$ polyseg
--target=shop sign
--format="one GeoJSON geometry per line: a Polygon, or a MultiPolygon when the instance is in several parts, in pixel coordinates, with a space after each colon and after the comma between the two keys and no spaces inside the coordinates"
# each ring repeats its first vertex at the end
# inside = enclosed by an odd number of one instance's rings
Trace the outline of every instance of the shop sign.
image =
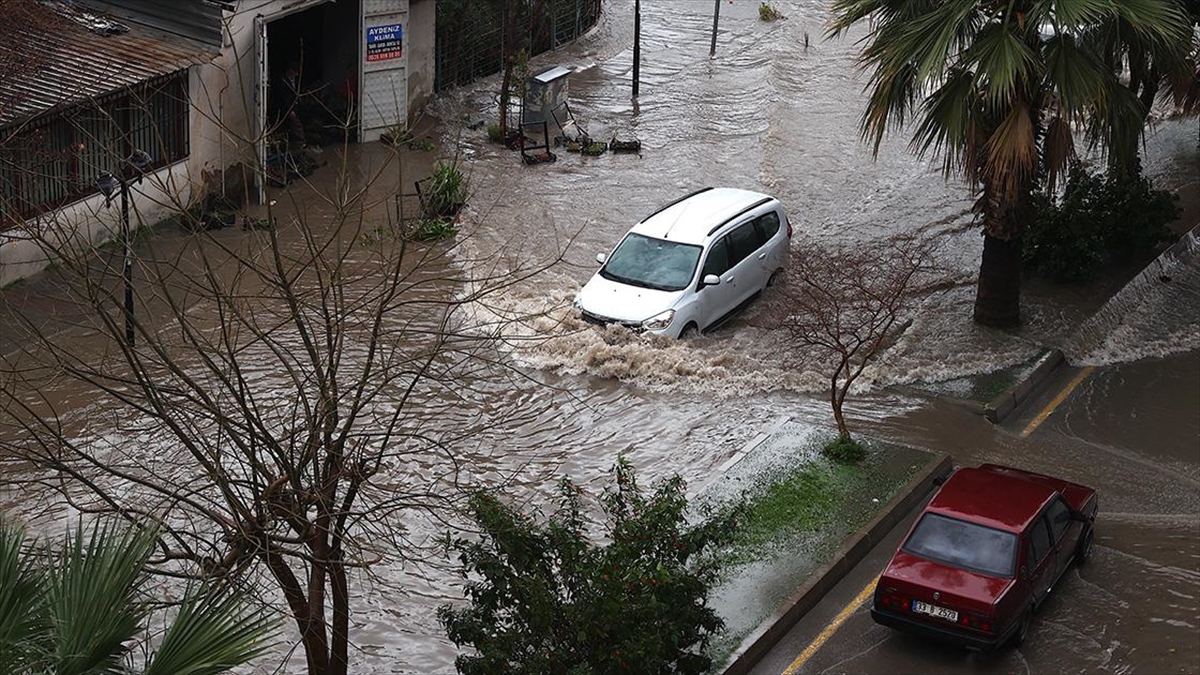
{"type": "Polygon", "coordinates": [[[366,61],[370,62],[396,59],[402,57],[402,24],[397,24],[366,27],[366,61]]]}

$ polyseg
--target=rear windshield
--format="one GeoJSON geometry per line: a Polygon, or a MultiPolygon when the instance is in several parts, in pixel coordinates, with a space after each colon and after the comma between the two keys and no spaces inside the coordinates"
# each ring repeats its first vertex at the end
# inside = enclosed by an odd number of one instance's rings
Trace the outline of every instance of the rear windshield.
{"type": "Polygon", "coordinates": [[[620,283],[666,291],[680,290],[690,285],[701,253],[702,247],[648,237],[631,232],[612,254],[600,272],[601,277],[620,283]]]}
{"type": "Polygon", "coordinates": [[[955,567],[1000,577],[1012,578],[1013,574],[1017,541],[1016,534],[928,512],[923,517],[902,548],[906,552],[955,567]]]}

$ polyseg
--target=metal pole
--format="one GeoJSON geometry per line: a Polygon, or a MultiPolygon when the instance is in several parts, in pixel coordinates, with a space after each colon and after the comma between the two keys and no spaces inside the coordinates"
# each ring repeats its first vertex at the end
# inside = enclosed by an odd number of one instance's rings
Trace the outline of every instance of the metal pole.
{"type": "Polygon", "coordinates": [[[635,29],[633,52],[633,73],[632,96],[635,100],[639,96],[640,46],[640,0],[635,0],[634,31],[635,29]]]}
{"type": "Polygon", "coordinates": [[[127,179],[122,178],[120,183],[121,189],[122,215],[122,229],[124,241],[124,268],[123,272],[124,286],[125,335],[127,344],[131,349],[134,345],[135,336],[134,329],[134,313],[132,282],[132,245],[130,233],[128,198],[128,184],[127,179]]]}
{"type": "Polygon", "coordinates": [[[714,57],[716,48],[720,6],[721,0],[715,0],[714,11],[714,17],[710,51],[710,57],[714,57]]]}

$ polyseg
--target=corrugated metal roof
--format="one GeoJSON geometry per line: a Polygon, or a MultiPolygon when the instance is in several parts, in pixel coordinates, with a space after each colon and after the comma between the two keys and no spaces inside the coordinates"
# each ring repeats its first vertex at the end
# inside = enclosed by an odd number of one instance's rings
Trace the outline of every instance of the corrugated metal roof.
{"type": "Polygon", "coordinates": [[[0,59],[5,53],[20,50],[36,53],[38,67],[33,73],[0,81],[0,128],[55,109],[118,91],[146,80],[199,64],[211,62],[220,49],[178,37],[168,37],[135,23],[122,21],[77,7],[54,5],[53,9],[62,17],[53,31],[40,35],[30,35],[15,44],[0,44],[0,59]]]}
{"type": "Polygon", "coordinates": [[[77,4],[111,15],[124,22],[136,23],[160,34],[186,38],[216,49],[220,48],[222,40],[222,13],[219,6],[200,0],[76,0],[77,4]]]}

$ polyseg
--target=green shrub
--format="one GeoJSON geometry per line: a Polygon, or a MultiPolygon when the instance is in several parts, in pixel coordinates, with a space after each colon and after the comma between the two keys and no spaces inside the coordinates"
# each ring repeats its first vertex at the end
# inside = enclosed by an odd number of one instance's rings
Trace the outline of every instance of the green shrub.
{"type": "Polygon", "coordinates": [[[822,450],[822,454],[826,457],[839,464],[848,465],[856,464],[865,458],[867,453],[865,445],[847,435],[841,435],[827,443],[822,450]]]}
{"type": "Polygon", "coordinates": [[[469,508],[473,535],[447,538],[447,548],[459,558],[468,603],[463,607],[441,606],[437,615],[452,642],[468,649],[456,658],[457,671],[463,675],[501,673],[673,673],[701,675],[713,665],[706,648],[723,624],[708,600],[709,590],[718,580],[719,570],[714,554],[732,541],[742,508],[710,514],[696,523],[688,518],[685,485],[678,475],[656,483],[650,491],[640,489],[631,466],[622,457],[615,468],[615,482],[598,501],[606,529],[599,542],[590,538],[583,491],[567,479],[561,483],[557,509],[547,518],[537,518],[512,508],[495,493],[483,492],[470,497],[469,508]]]}
{"type": "Polygon", "coordinates": [[[496,143],[500,143],[502,141],[501,128],[498,123],[494,123],[487,126],[487,133],[489,141],[496,143]]]}
{"type": "Polygon", "coordinates": [[[786,18],[779,10],[772,5],[766,2],[761,2],[759,6],[759,12],[760,20],[767,22],[775,21],[781,19],[786,18]]]}
{"type": "Polygon", "coordinates": [[[1172,237],[1168,224],[1180,216],[1176,196],[1168,191],[1154,189],[1151,181],[1142,174],[1138,165],[1128,174],[1093,174],[1077,163],[1070,167],[1062,195],[1056,198],[1043,189],[1034,196],[1035,218],[1026,229],[1023,245],[1023,258],[1026,266],[1058,281],[1080,281],[1090,279],[1102,265],[1110,261],[1121,261],[1150,251],[1172,237]]]}
{"type": "Polygon", "coordinates": [[[409,233],[410,238],[419,241],[439,241],[450,237],[457,233],[458,228],[453,219],[444,217],[422,218],[409,233]]]}
{"type": "Polygon", "coordinates": [[[424,193],[424,214],[427,219],[454,217],[467,201],[469,191],[467,178],[461,169],[458,158],[450,162],[439,161],[435,166],[429,179],[425,182],[424,193]]]}

